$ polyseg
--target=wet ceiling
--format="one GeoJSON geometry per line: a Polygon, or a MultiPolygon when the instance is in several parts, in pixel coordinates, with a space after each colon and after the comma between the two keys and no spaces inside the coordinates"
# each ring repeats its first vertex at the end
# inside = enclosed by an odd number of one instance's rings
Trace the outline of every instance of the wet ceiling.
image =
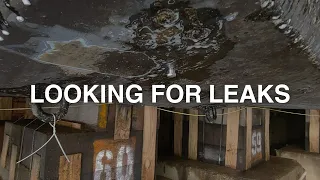
{"type": "MultiPolygon", "coordinates": [[[[189,1],[165,0],[113,0],[35,0],[28,7],[19,0],[11,0],[10,6],[18,11],[13,11],[2,5],[0,10],[5,20],[0,43],[0,90],[2,95],[29,96],[29,85],[34,84],[44,85],[53,83],[64,84],[74,83],[79,84],[126,84],[137,83],[144,87],[146,104],[150,93],[149,89],[152,84],[196,84],[201,86],[203,91],[203,105],[208,101],[206,93],[211,83],[222,90],[216,93],[219,97],[223,92],[221,87],[226,84],[252,85],[287,84],[290,88],[291,101],[285,105],[274,104],[270,105],[292,108],[320,108],[320,94],[317,90],[320,86],[320,73],[317,67],[319,45],[317,39],[319,29],[318,12],[320,6],[312,1],[305,2],[283,0],[275,2],[268,0],[257,1],[253,0],[193,0],[189,1]]],[[[178,104],[174,106],[185,107],[195,106],[199,104],[178,104]]],[[[161,101],[158,106],[173,106],[169,102],[161,101]]]]}

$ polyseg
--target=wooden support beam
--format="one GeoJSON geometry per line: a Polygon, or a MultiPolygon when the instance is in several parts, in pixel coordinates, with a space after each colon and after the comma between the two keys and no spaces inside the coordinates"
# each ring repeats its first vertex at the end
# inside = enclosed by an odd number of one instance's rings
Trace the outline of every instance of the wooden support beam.
{"type": "Polygon", "coordinates": [[[270,160],[270,133],[269,135],[270,129],[270,111],[271,110],[268,109],[264,110],[264,128],[265,136],[264,134],[265,142],[265,159],[266,161],[270,160]]]}
{"type": "Polygon", "coordinates": [[[248,107],[246,110],[246,167],[245,169],[247,170],[251,168],[252,152],[252,108],[248,107]]]}
{"type": "MultiPolygon", "coordinates": [[[[196,116],[189,116],[189,134],[188,151],[188,158],[193,160],[197,160],[198,148],[198,117],[196,116]]],[[[198,110],[194,109],[190,109],[189,112],[190,114],[194,114],[198,115],[198,110]]]]}
{"type": "Polygon", "coordinates": [[[319,133],[319,128],[320,130],[319,121],[319,110],[310,110],[310,118],[309,135],[309,148],[310,152],[314,152],[319,153],[319,138],[320,140],[319,133]]]}
{"type": "Polygon", "coordinates": [[[132,106],[124,105],[117,104],[116,107],[115,127],[114,132],[114,140],[127,139],[129,139],[130,135],[131,124],[132,110],[132,106]]]}
{"type": "Polygon", "coordinates": [[[144,108],[145,107],[136,105],[132,107],[132,129],[135,130],[139,130],[137,131],[143,130],[144,126],[144,108]]]}
{"type": "Polygon", "coordinates": [[[16,162],[17,159],[18,149],[16,145],[12,145],[11,157],[10,161],[9,176],[8,180],[15,180],[16,164],[17,160],[16,162]]]}
{"type": "Polygon", "coordinates": [[[68,155],[70,162],[68,162],[64,156],[60,156],[59,171],[59,180],[80,180],[81,178],[81,158],[82,154],[81,153],[77,153],[79,154],[68,155]]]}
{"type": "Polygon", "coordinates": [[[31,171],[30,180],[39,180],[40,164],[41,157],[39,155],[35,154],[36,155],[33,155],[31,171]]]}
{"type": "Polygon", "coordinates": [[[75,129],[81,130],[82,126],[82,124],[75,122],[65,120],[61,120],[57,122],[57,125],[68,127],[75,129]]]}
{"type": "Polygon", "coordinates": [[[107,124],[108,110],[108,104],[101,104],[99,107],[98,123],[98,128],[101,129],[106,129],[107,124]]]}
{"type": "MultiPolygon", "coordinates": [[[[174,118],[174,155],[181,156],[182,154],[182,145],[183,127],[183,115],[174,113],[174,118]]],[[[183,112],[183,109],[175,109],[176,112],[183,112]]]]}
{"type": "Polygon", "coordinates": [[[9,140],[9,136],[7,135],[4,136],[2,151],[1,154],[1,167],[4,168],[5,168],[7,155],[8,151],[9,140]]]}
{"type": "Polygon", "coordinates": [[[155,168],[155,156],[156,148],[157,118],[157,107],[145,106],[144,111],[144,121],[143,140],[142,161],[142,170],[141,174],[142,180],[154,180],[155,168]]]}
{"type": "MultiPolygon", "coordinates": [[[[12,98],[10,97],[0,97],[0,108],[3,109],[8,109],[12,108],[12,98]]],[[[12,118],[12,111],[0,111],[0,120],[11,120],[12,118]]]]}
{"type": "Polygon", "coordinates": [[[226,166],[231,168],[236,169],[237,165],[237,155],[238,145],[239,127],[240,113],[239,108],[234,107],[232,108],[228,108],[227,111],[227,127],[226,146],[225,165],[226,166]]]}

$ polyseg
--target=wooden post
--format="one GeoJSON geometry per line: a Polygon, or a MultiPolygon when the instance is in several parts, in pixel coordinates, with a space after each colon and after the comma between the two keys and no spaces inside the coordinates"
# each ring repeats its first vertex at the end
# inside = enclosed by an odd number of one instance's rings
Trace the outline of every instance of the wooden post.
{"type": "Polygon", "coordinates": [[[252,108],[248,107],[247,106],[246,113],[246,169],[247,171],[250,167],[251,169],[252,152],[252,108]]]}
{"type": "Polygon", "coordinates": [[[10,162],[9,175],[9,179],[7,180],[15,180],[16,164],[17,160],[16,162],[18,151],[18,149],[16,145],[12,145],[11,157],[10,162]]]}
{"type": "MultiPolygon", "coordinates": [[[[188,151],[188,158],[193,160],[197,160],[198,148],[198,117],[196,116],[189,116],[189,134],[188,151]]],[[[194,109],[190,109],[189,112],[190,114],[194,114],[198,115],[198,110],[194,109]]]]}
{"type": "Polygon", "coordinates": [[[141,174],[142,180],[154,180],[155,172],[155,161],[156,143],[157,123],[157,107],[145,106],[144,111],[144,121],[143,140],[142,161],[142,170],[141,174]]]}
{"type": "Polygon", "coordinates": [[[116,107],[115,127],[114,132],[114,140],[127,139],[129,139],[130,135],[131,123],[131,118],[132,106],[124,105],[117,104],[116,107]]]}
{"type": "Polygon", "coordinates": [[[230,167],[234,169],[236,169],[237,165],[237,159],[238,141],[239,127],[240,113],[238,108],[234,107],[235,108],[228,108],[227,111],[227,127],[226,146],[225,165],[225,166],[230,167]]]}
{"type": "Polygon", "coordinates": [[[9,142],[9,136],[7,135],[4,136],[2,151],[1,154],[1,167],[5,168],[7,155],[9,142]]]}
{"type": "Polygon", "coordinates": [[[107,124],[108,110],[108,105],[106,104],[101,104],[99,107],[98,123],[98,128],[101,129],[106,129],[107,124]]]}
{"type": "Polygon", "coordinates": [[[309,138],[309,148],[310,152],[314,152],[319,153],[319,138],[320,140],[319,133],[319,114],[319,110],[310,110],[310,115],[309,138]]]}
{"type": "Polygon", "coordinates": [[[82,154],[81,153],[77,153],[79,154],[68,155],[70,162],[68,162],[64,156],[60,156],[59,171],[59,180],[80,180],[81,178],[81,158],[82,154]]]}
{"type": "MultiPolygon", "coordinates": [[[[182,145],[183,127],[183,115],[178,114],[174,114],[174,155],[181,156],[182,154],[182,145]]],[[[183,109],[175,109],[176,112],[183,112],[183,109]]]]}
{"type": "Polygon", "coordinates": [[[264,123],[265,130],[264,128],[265,134],[264,136],[265,140],[265,159],[266,161],[270,160],[270,139],[269,141],[270,136],[269,133],[270,129],[269,131],[270,125],[270,111],[271,110],[268,109],[264,110],[264,121],[265,125],[264,123]]]}
{"type": "Polygon", "coordinates": [[[33,155],[31,171],[30,180],[39,180],[40,164],[41,157],[39,155],[35,154],[36,155],[33,155]]]}

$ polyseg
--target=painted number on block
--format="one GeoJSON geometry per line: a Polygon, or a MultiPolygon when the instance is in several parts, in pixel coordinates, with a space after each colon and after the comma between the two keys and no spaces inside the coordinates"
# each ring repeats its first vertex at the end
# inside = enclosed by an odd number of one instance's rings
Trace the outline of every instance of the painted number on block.
{"type": "Polygon", "coordinates": [[[109,180],[113,179],[122,180],[128,180],[133,179],[134,158],[135,142],[135,138],[132,138],[128,140],[99,140],[94,142],[94,149],[95,153],[94,162],[94,180],[109,180]]]}
{"type": "Polygon", "coordinates": [[[262,145],[261,141],[262,143],[261,131],[258,131],[254,130],[252,134],[252,155],[254,156],[260,153],[261,153],[262,149],[262,145]]]}

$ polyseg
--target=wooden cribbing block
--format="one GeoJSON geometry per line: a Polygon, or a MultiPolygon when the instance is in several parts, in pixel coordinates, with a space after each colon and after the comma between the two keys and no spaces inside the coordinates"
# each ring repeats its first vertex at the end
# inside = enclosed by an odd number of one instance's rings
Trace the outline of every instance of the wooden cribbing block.
{"type": "Polygon", "coordinates": [[[9,176],[8,180],[15,180],[16,165],[17,159],[18,149],[16,145],[12,145],[11,157],[10,161],[9,176]]]}
{"type": "Polygon", "coordinates": [[[124,105],[117,104],[116,107],[115,125],[114,134],[114,140],[127,139],[129,139],[130,135],[131,119],[132,106],[124,105]]]}
{"type": "Polygon", "coordinates": [[[252,108],[248,107],[246,110],[246,170],[250,168],[251,168],[252,154],[252,108]]]}
{"type": "Polygon", "coordinates": [[[58,125],[72,128],[76,129],[81,130],[82,126],[80,123],[70,121],[64,120],[60,120],[62,121],[58,121],[57,124],[58,125]]]}
{"type": "Polygon", "coordinates": [[[1,167],[4,168],[5,168],[7,155],[8,151],[9,140],[9,136],[7,135],[4,136],[2,151],[1,154],[1,167]]]}
{"type": "Polygon", "coordinates": [[[310,110],[309,114],[310,114],[309,120],[310,118],[309,131],[309,150],[310,152],[314,152],[319,153],[319,138],[320,140],[319,133],[320,135],[319,130],[320,129],[319,122],[319,110],[310,110]]]}
{"type": "Polygon", "coordinates": [[[31,171],[30,180],[39,180],[40,167],[40,163],[41,157],[39,155],[35,154],[34,156],[33,154],[32,166],[31,171]]]}
{"type": "MultiPolygon", "coordinates": [[[[193,160],[197,160],[198,148],[198,117],[196,116],[190,116],[189,119],[189,132],[188,149],[188,158],[193,160]]],[[[194,109],[190,109],[189,112],[191,114],[199,115],[198,114],[198,110],[194,109]]]]}
{"type": "Polygon", "coordinates": [[[98,123],[98,128],[101,129],[106,129],[107,124],[108,110],[108,104],[101,104],[99,107],[98,123]]]}
{"type": "Polygon", "coordinates": [[[265,141],[265,159],[266,161],[270,160],[270,134],[269,136],[270,128],[270,111],[271,110],[268,109],[264,110],[265,115],[264,118],[265,118],[264,121],[264,125],[265,137],[264,135],[265,141]]]}
{"type": "Polygon", "coordinates": [[[143,140],[142,161],[142,170],[141,174],[142,180],[154,180],[155,172],[155,159],[156,145],[157,139],[156,141],[157,131],[157,107],[145,106],[144,111],[144,121],[143,140]]]}
{"type": "Polygon", "coordinates": [[[67,155],[70,161],[69,163],[66,158],[64,156],[60,156],[59,171],[59,180],[80,180],[81,178],[81,153],[77,153],[79,154],[67,155]]]}
{"type": "Polygon", "coordinates": [[[238,108],[228,108],[227,113],[228,113],[227,118],[227,129],[226,142],[226,146],[225,165],[228,167],[232,167],[230,168],[236,169],[237,165],[237,158],[238,142],[239,124],[240,114],[238,110],[238,108]]]}

